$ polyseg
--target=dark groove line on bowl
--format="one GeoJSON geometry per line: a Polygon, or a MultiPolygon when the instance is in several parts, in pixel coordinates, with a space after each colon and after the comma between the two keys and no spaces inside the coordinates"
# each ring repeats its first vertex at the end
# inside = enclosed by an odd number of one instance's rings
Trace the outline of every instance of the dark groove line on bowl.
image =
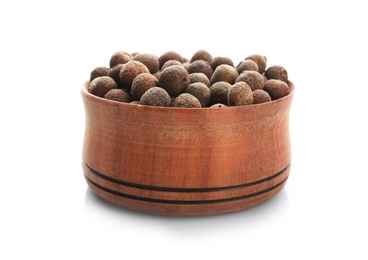
{"type": "Polygon", "coordinates": [[[197,205],[202,204],[213,204],[229,202],[247,199],[253,197],[258,196],[271,191],[282,185],[287,180],[288,176],[278,183],[266,189],[257,192],[244,195],[240,196],[221,199],[207,200],[171,200],[152,198],[137,196],[124,193],[113,190],[100,185],[90,179],[85,175],[86,180],[91,184],[97,188],[111,194],[121,197],[136,200],[147,202],[155,203],[168,204],[173,204],[188,205],[193,204],[197,205]]]}
{"type": "Polygon", "coordinates": [[[121,185],[137,188],[149,190],[161,191],[168,192],[207,192],[220,191],[234,189],[242,188],[259,184],[270,180],[277,177],[286,171],[290,167],[290,163],[284,168],[280,171],[275,174],[268,177],[256,181],[243,184],[236,185],[223,187],[203,188],[178,188],[164,187],[145,185],[128,182],[113,178],[105,175],[95,170],[90,167],[82,160],[83,165],[88,171],[101,178],[115,183],[121,185]]]}

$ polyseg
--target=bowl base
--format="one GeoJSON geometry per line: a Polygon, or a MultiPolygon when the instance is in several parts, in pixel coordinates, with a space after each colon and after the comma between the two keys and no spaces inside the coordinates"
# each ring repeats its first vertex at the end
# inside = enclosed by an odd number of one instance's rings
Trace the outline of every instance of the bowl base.
{"type": "Polygon", "coordinates": [[[288,165],[280,171],[266,178],[256,181],[244,184],[226,187],[208,188],[179,188],[155,187],[124,182],[108,177],[103,174],[96,171],[84,163],[83,164],[84,173],[87,184],[95,194],[104,200],[120,207],[136,211],[158,215],[179,216],[189,216],[212,215],[234,212],[244,210],[261,204],[271,199],[282,190],[287,180],[290,170],[290,165],[288,165]]]}

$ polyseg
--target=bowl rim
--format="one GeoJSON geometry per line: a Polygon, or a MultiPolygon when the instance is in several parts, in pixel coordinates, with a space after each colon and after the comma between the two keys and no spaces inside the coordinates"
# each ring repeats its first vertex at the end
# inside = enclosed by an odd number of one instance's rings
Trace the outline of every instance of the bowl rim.
{"type": "Polygon", "coordinates": [[[240,106],[216,107],[193,108],[177,107],[150,106],[146,105],[138,104],[134,104],[116,101],[107,99],[91,94],[88,90],[88,86],[90,82],[88,79],[81,88],[81,93],[86,96],[99,102],[102,102],[107,104],[130,108],[136,107],[137,108],[142,108],[155,110],[184,111],[205,111],[212,110],[210,111],[221,110],[232,110],[241,108],[243,109],[248,107],[248,108],[268,106],[269,105],[278,103],[293,96],[295,91],[295,87],[293,83],[289,80],[287,83],[290,90],[289,94],[281,98],[267,102],[257,104],[253,104],[240,106]]]}

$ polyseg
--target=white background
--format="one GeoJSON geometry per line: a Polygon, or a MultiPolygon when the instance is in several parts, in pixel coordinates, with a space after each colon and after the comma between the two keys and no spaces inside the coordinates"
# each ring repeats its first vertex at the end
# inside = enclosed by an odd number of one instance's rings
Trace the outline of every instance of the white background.
{"type": "Polygon", "coordinates": [[[1,46],[0,51],[0,113],[1,117],[0,142],[0,259],[212,259],[319,259],[368,259],[368,224],[367,201],[368,197],[367,78],[367,17],[364,1],[209,1],[136,1],[3,1],[0,5],[1,46]],[[198,49],[206,49],[214,56],[229,56],[236,63],[255,52],[267,56],[269,65],[283,65],[297,88],[290,113],[290,126],[292,149],[292,166],[290,176],[284,189],[273,199],[257,207],[237,213],[207,217],[178,218],[156,216],[137,213],[115,207],[100,200],[88,189],[83,177],[81,162],[84,128],[84,112],[80,92],[81,85],[89,78],[90,71],[97,66],[108,66],[109,57],[116,51],[141,52],[159,54],[173,49],[188,58],[198,49]]]}

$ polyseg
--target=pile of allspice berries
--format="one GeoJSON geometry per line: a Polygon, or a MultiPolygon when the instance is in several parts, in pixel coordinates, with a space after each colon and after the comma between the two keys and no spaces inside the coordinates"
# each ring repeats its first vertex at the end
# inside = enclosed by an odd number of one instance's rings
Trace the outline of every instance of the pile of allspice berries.
{"type": "Polygon", "coordinates": [[[253,54],[247,57],[236,66],[229,57],[214,57],[208,52],[204,50],[199,50],[189,59],[183,57],[175,51],[169,51],[159,56],[148,53],[131,53],[120,51],[113,53],[109,62],[109,67],[100,66],[91,71],[88,90],[92,95],[119,102],[151,106],[194,108],[241,106],[270,102],[290,94],[288,75],[284,67],[277,65],[267,67],[267,60],[265,56],[257,54],[253,54]]]}

